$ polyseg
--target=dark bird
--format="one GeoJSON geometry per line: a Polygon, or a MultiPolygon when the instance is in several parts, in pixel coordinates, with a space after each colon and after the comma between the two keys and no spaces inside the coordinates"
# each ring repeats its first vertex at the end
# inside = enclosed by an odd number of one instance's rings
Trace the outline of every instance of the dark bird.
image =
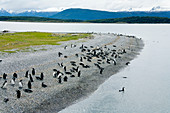
{"type": "Polygon", "coordinates": [[[65,72],[65,74],[67,74],[71,75],[73,73],[69,72],[65,72]]]}
{"type": "Polygon", "coordinates": [[[6,80],[7,78],[7,74],[5,72],[3,75],[3,79],[6,80]]]}
{"type": "Polygon", "coordinates": [[[4,98],[3,102],[4,101],[6,103],[10,100],[8,98],[4,98]]]}
{"type": "Polygon", "coordinates": [[[122,89],[118,91],[120,92],[124,92],[125,88],[126,87],[122,87],[122,89]]]}
{"type": "Polygon", "coordinates": [[[64,49],[68,48],[66,47],[68,46],[64,46],[64,49]]]}
{"type": "Polygon", "coordinates": [[[2,89],[6,89],[7,81],[4,81],[3,85],[1,87],[2,89]]]}
{"type": "Polygon", "coordinates": [[[64,56],[64,58],[67,58],[67,56],[64,56]]]}
{"type": "Polygon", "coordinates": [[[30,89],[23,89],[24,92],[28,93],[32,93],[33,91],[30,89]]]}
{"type": "Polygon", "coordinates": [[[14,78],[17,78],[17,74],[15,72],[13,75],[14,78]]]}
{"type": "Polygon", "coordinates": [[[32,75],[36,75],[34,74],[36,73],[34,68],[32,68],[32,75]]]}
{"type": "Polygon", "coordinates": [[[37,77],[36,75],[36,79],[39,80],[43,80],[44,76],[43,71],[40,76],[41,77],[37,77]]]}
{"type": "Polygon", "coordinates": [[[46,83],[45,85],[43,81],[42,83],[42,87],[45,88],[47,87],[46,83]]]}
{"type": "Polygon", "coordinates": [[[27,70],[25,74],[25,77],[28,78],[29,70],[27,70]]]}
{"type": "Polygon", "coordinates": [[[131,62],[127,62],[126,65],[129,65],[130,63],[131,62]]]}
{"type": "Polygon", "coordinates": [[[81,71],[78,71],[78,77],[80,77],[81,73],[81,71]]]}
{"type": "Polygon", "coordinates": [[[31,81],[28,81],[28,89],[31,89],[32,87],[31,81]]]}
{"type": "Polygon", "coordinates": [[[76,54],[74,55],[77,57],[80,55],[76,54]]]}
{"type": "Polygon", "coordinates": [[[61,75],[58,79],[58,83],[61,83],[62,82],[62,78],[61,75]]]}
{"type": "Polygon", "coordinates": [[[21,91],[20,90],[16,90],[17,96],[17,98],[20,98],[21,96],[21,91]]]}
{"type": "Polygon", "coordinates": [[[63,79],[64,82],[67,82],[68,78],[66,75],[63,79]]]}
{"type": "Polygon", "coordinates": [[[100,74],[102,74],[104,70],[104,68],[101,68],[100,70],[100,74]]]}
{"type": "Polygon", "coordinates": [[[60,52],[58,52],[58,56],[61,57],[59,56],[64,55],[60,52]]]}
{"type": "Polygon", "coordinates": [[[30,82],[34,82],[32,77],[30,73],[29,75],[30,79],[30,82]]]}

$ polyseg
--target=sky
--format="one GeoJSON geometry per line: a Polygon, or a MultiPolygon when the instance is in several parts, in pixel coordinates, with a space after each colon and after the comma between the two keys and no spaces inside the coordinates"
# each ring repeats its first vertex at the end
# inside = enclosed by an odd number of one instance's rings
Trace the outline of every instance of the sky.
{"type": "Polygon", "coordinates": [[[59,11],[64,9],[73,8],[82,8],[89,9],[104,10],[109,11],[124,10],[128,10],[132,8],[132,10],[149,10],[153,7],[161,6],[161,8],[169,8],[170,10],[170,0],[0,0],[0,8],[7,9],[5,10],[21,11],[30,10],[49,11],[59,11]]]}

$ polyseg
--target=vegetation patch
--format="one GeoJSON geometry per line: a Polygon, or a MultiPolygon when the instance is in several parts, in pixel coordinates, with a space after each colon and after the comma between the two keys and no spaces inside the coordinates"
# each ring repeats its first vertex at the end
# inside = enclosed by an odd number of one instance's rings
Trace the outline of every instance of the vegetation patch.
{"type": "MultiPolygon", "coordinates": [[[[59,42],[63,41],[76,40],[80,39],[81,38],[91,37],[91,34],[81,33],[77,34],[67,33],[63,34],[59,33],[55,33],[37,32],[17,32],[15,33],[1,33],[0,36],[0,51],[3,52],[13,53],[19,51],[28,51],[30,46],[45,45],[59,45],[59,42]],[[12,49],[14,50],[11,50],[12,49]]],[[[44,48],[43,50],[45,50],[44,48]]]]}

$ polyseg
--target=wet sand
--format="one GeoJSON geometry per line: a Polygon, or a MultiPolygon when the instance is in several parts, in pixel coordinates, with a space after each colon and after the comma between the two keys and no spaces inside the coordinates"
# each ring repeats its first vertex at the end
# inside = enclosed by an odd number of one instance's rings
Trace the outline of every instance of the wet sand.
{"type": "MultiPolygon", "coordinates": [[[[126,63],[132,60],[137,56],[144,45],[142,40],[134,37],[130,37],[122,35],[110,34],[93,34],[94,36],[92,39],[90,38],[73,41],[64,42],[60,45],[52,46],[45,46],[49,51],[42,51],[31,53],[19,53],[8,55],[1,56],[2,61],[0,64],[0,74],[1,76],[4,72],[8,74],[8,85],[6,90],[0,89],[0,105],[1,103],[0,110],[2,112],[57,112],[72,104],[78,100],[86,97],[97,89],[100,84],[101,84],[111,76],[118,72],[122,69],[127,66],[126,63]],[[126,53],[120,55],[121,58],[116,59],[118,65],[110,64],[101,64],[104,69],[102,74],[99,73],[99,69],[94,66],[95,61],[96,63],[96,58],[93,59],[92,62],[84,62],[92,67],[84,69],[86,68],[79,67],[82,73],[81,77],[70,77],[68,75],[68,82],[63,82],[59,84],[57,79],[52,77],[53,69],[57,69],[63,72],[63,69],[59,67],[57,63],[62,63],[67,66],[68,70],[71,68],[69,62],[73,60],[74,61],[79,62],[79,59],[74,55],[77,53],[82,54],[79,48],[82,44],[90,48],[90,46],[98,47],[104,47],[106,44],[108,48],[113,49],[113,45],[117,45],[114,49],[117,51],[120,49],[126,49],[126,53]],[[32,91],[33,89],[33,93],[26,93],[21,90],[22,94],[21,98],[17,100],[15,90],[18,89],[18,82],[21,78],[24,84],[24,88],[27,88],[28,79],[23,76],[28,69],[30,72],[33,67],[37,70],[36,76],[39,76],[41,72],[44,72],[46,78],[42,81],[49,87],[45,88],[41,88],[41,81],[34,80],[32,91]],[[14,72],[18,73],[19,77],[16,81],[16,85],[14,87],[10,85],[10,80],[14,72]],[[9,98],[9,101],[7,103],[3,102],[3,98],[9,98]],[[58,52],[62,52],[63,56],[58,58],[58,52]],[[75,44],[76,47],[71,48],[71,44],[75,44]],[[68,45],[67,49],[63,49],[65,45],[68,45]],[[67,58],[62,57],[66,54],[67,58]]],[[[2,85],[4,79],[0,79],[0,84],[2,85]]]]}

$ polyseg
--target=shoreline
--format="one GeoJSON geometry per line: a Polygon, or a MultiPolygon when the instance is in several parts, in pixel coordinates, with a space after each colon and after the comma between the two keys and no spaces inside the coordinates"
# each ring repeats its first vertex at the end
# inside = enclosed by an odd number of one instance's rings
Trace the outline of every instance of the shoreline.
{"type": "MultiPolygon", "coordinates": [[[[16,67],[20,76],[22,77],[26,69],[30,69],[32,67],[36,67],[39,74],[43,69],[46,76],[50,76],[45,81],[49,87],[45,88],[41,88],[40,87],[40,81],[36,82],[33,89],[33,93],[29,94],[24,94],[23,92],[22,98],[18,99],[14,96],[15,92],[7,91],[7,94],[11,92],[11,96],[15,99],[13,99],[10,99],[8,103],[0,102],[2,105],[0,108],[4,112],[58,112],[63,109],[72,104],[76,101],[82,98],[86,97],[96,90],[100,84],[101,84],[111,76],[118,72],[125,67],[126,67],[125,63],[134,59],[139,53],[144,46],[143,41],[137,38],[124,36],[125,35],[119,36],[112,34],[95,34],[95,39],[89,39],[73,41],[64,42],[64,45],[69,45],[72,43],[77,44],[77,48],[65,50],[63,48],[63,43],[59,46],[53,46],[57,48],[46,52],[41,52],[37,54],[33,52],[29,57],[31,56],[32,58],[27,59],[27,57],[22,59],[16,59],[20,62],[25,62],[25,58],[28,62],[32,60],[35,62],[32,64],[27,64],[26,66],[20,67],[23,69],[19,69],[19,67],[16,67]],[[74,60],[76,59],[72,54],[77,52],[77,49],[83,43],[89,47],[90,45],[97,46],[98,43],[100,46],[107,45],[110,47],[114,44],[117,46],[115,50],[126,48],[127,52],[128,53],[121,55],[121,59],[117,59],[117,65],[109,64],[111,65],[103,64],[104,70],[101,75],[96,67],[92,65],[90,69],[82,69],[82,74],[80,78],[75,77],[73,78],[69,78],[68,82],[60,84],[57,84],[57,81],[52,78],[52,69],[57,68],[57,62],[63,61],[66,66],[70,60],[74,60]],[[60,58],[62,59],[55,58],[56,52],[55,50],[61,51],[69,57],[69,59],[60,58]],[[43,62],[36,62],[36,60],[39,60],[43,62]],[[52,83],[47,83],[50,81],[52,83]],[[130,48],[130,50],[127,49],[130,48]],[[53,84],[56,83],[56,85],[53,84]],[[39,90],[36,89],[39,88],[39,90]],[[106,39],[103,38],[108,38],[106,39]]],[[[8,61],[10,62],[4,62],[7,64],[17,58],[14,58],[8,61]]],[[[13,72],[15,68],[7,71],[10,73],[13,72]]],[[[6,92],[0,90],[0,93],[4,94],[6,92]]],[[[1,101],[4,98],[1,96],[1,101]]],[[[1,82],[2,84],[2,80],[0,80],[1,82]]],[[[6,58],[9,59],[11,58],[6,58]]],[[[17,62],[12,62],[15,63],[17,62]]],[[[1,63],[0,66],[1,68],[1,63]]]]}

